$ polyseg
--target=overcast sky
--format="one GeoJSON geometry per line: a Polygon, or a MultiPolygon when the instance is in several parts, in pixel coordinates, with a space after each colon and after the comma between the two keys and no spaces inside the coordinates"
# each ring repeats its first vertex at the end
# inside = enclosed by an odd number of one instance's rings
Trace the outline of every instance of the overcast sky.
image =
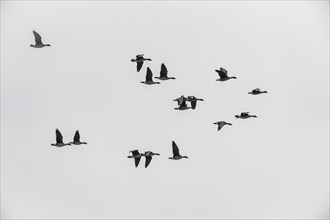
{"type": "Polygon", "coordinates": [[[33,1],[1,1],[1,219],[146,219],[150,218],[175,219],[268,219],[329,219],[329,1],[233,1],[188,2],[114,1],[55,1],[51,2],[33,1]],[[157,76],[164,61],[171,75],[178,79],[151,86],[142,84],[148,66],[157,76]],[[66,142],[72,141],[75,130],[80,129],[81,138],[87,145],[58,148],[51,146],[55,141],[55,128],[60,128],[66,142]],[[139,167],[135,169],[133,160],[127,158],[129,150],[149,150],[159,153],[145,170],[143,157],[139,167]],[[206,101],[197,103],[196,110],[176,111],[174,99],[182,95],[193,95],[206,101]],[[153,61],[145,63],[141,71],[136,73],[136,64],[129,61],[141,52],[153,61]],[[36,49],[29,46],[34,43],[32,29],[40,33],[44,43],[50,43],[51,47],[36,49]],[[230,75],[238,78],[225,82],[214,81],[219,77],[214,70],[224,66],[230,75]],[[190,158],[177,161],[170,160],[172,140],[176,141],[181,154],[190,158]],[[234,115],[246,110],[259,118],[236,119],[234,115]],[[234,126],[226,126],[219,132],[213,123],[221,120],[229,122],[234,126]],[[269,92],[258,96],[247,95],[249,91],[258,87],[269,92]]]}

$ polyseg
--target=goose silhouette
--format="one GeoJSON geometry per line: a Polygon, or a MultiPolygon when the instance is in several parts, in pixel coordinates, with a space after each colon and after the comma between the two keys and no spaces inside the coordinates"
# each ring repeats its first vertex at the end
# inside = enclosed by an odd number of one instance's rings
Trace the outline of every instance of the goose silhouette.
{"type": "Polygon", "coordinates": [[[230,126],[233,124],[229,123],[228,123],[224,121],[219,121],[214,123],[214,124],[218,125],[218,131],[225,125],[230,125],[230,126]]]}
{"type": "Polygon", "coordinates": [[[133,154],[132,155],[127,157],[130,158],[134,158],[135,160],[135,167],[138,167],[140,160],[143,155],[138,152],[140,151],[136,150],[133,150],[129,152],[133,154]]]}
{"type": "Polygon", "coordinates": [[[172,145],[173,157],[169,157],[169,159],[175,160],[179,160],[183,158],[189,158],[186,156],[181,156],[179,152],[179,148],[178,147],[174,141],[172,141],[172,145]]]}
{"type": "Polygon", "coordinates": [[[177,79],[174,77],[168,77],[168,71],[164,63],[162,63],[161,66],[160,76],[158,77],[154,77],[161,80],[162,80],[177,79]]]}
{"type": "Polygon", "coordinates": [[[153,75],[152,72],[148,66],[146,76],[146,81],[142,81],[140,82],[148,85],[159,84],[161,83],[158,82],[154,82],[152,78],[153,75]]]}
{"type": "Polygon", "coordinates": [[[205,101],[203,99],[197,98],[194,96],[188,96],[187,99],[187,101],[191,102],[191,105],[192,109],[195,109],[197,104],[197,101],[205,101]]]}
{"type": "Polygon", "coordinates": [[[228,77],[227,73],[229,72],[224,68],[222,67],[221,66],[220,70],[215,70],[218,74],[220,78],[215,81],[226,81],[230,79],[236,79],[238,78],[234,76],[232,77],[228,77]]]}
{"type": "Polygon", "coordinates": [[[56,130],[56,144],[51,144],[51,146],[62,147],[68,145],[72,145],[69,143],[63,143],[63,137],[61,133],[57,128],[56,130]]]}
{"type": "Polygon", "coordinates": [[[161,155],[158,153],[154,153],[150,151],[145,151],[145,153],[141,155],[145,156],[146,160],[145,161],[145,168],[147,168],[150,163],[152,159],[152,156],[157,155],[161,155]]]}
{"type": "Polygon", "coordinates": [[[30,46],[36,48],[41,48],[47,46],[52,46],[49,44],[43,44],[41,38],[41,37],[37,32],[33,30],[33,32],[35,39],[35,45],[31,44],[30,46]]]}
{"type": "Polygon", "coordinates": [[[252,117],[258,118],[257,117],[256,115],[250,115],[249,112],[243,112],[239,115],[235,115],[236,118],[246,119],[252,117]]]}
{"type": "Polygon", "coordinates": [[[149,58],[144,58],[144,56],[143,58],[144,54],[139,54],[141,55],[136,55],[136,59],[131,59],[131,62],[136,62],[137,64],[137,71],[138,73],[141,69],[143,65],[144,61],[151,61],[151,59],[149,58]]]}
{"type": "Polygon", "coordinates": [[[269,93],[266,91],[262,91],[258,88],[254,89],[252,91],[248,92],[248,94],[257,95],[264,93],[269,93]]]}
{"type": "Polygon", "coordinates": [[[73,142],[70,142],[70,144],[79,145],[84,144],[88,144],[85,142],[81,142],[80,140],[80,136],[79,131],[78,129],[75,133],[74,137],[73,142]]]}

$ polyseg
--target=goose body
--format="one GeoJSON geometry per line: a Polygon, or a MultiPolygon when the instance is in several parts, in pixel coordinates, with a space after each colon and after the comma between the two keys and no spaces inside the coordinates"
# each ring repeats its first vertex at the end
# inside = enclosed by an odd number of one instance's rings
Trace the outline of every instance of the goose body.
{"type": "Polygon", "coordinates": [[[137,71],[138,73],[141,69],[143,65],[144,61],[151,61],[151,59],[149,58],[144,58],[144,56],[143,58],[144,54],[139,54],[141,55],[136,55],[136,59],[131,59],[131,62],[136,62],[137,64],[137,71]]]}
{"type": "Polygon", "coordinates": [[[198,101],[205,101],[203,99],[197,98],[194,96],[188,96],[187,99],[187,101],[191,102],[191,108],[194,109],[196,108],[197,102],[198,101]]]}
{"type": "Polygon", "coordinates": [[[80,139],[80,135],[78,129],[75,133],[73,141],[74,142],[70,142],[70,144],[79,145],[84,144],[88,144],[85,142],[81,142],[80,139]]]}
{"type": "Polygon", "coordinates": [[[129,152],[133,154],[132,155],[127,157],[130,158],[134,158],[135,160],[135,167],[138,167],[140,160],[143,155],[138,152],[140,151],[136,150],[133,150],[129,152]]]}
{"type": "Polygon", "coordinates": [[[69,143],[63,143],[63,137],[61,133],[57,128],[56,130],[56,144],[51,144],[51,146],[62,147],[68,145],[72,145],[69,143]]]}
{"type": "Polygon", "coordinates": [[[52,46],[49,44],[43,44],[41,38],[41,37],[37,32],[33,30],[33,33],[35,38],[35,42],[34,46],[32,43],[30,46],[36,48],[41,48],[47,46],[52,46]]]}
{"type": "Polygon", "coordinates": [[[257,95],[264,93],[269,93],[266,91],[262,91],[258,88],[254,89],[252,91],[248,92],[248,94],[257,95]]]}
{"type": "Polygon", "coordinates": [[[158,153],[154,153],[150,151],[147,151],[143,154],[142,155],[146,158],[145,163],[145,168],[147,168],[151,161],[152,160],[152,156],[157,155],[161,155],[158,153]]]}
{"type": "Polygon", "coordinates": [[[218,131],[225,125],[230,125],[230,126],[233,124],[229,123],[228,123],[224,121],[221,121],[213,123],[217,125],[218,125],[218,131]]]}
{"type": "Polygon", "coordinates": [[[168,158],[174,160],[179,160],[183,158],[189,158],[186,156],[181,156],[179,152],[179,148],[178,147],[174,141],[172,141],[172,148],[173,156],[168,158]]]}
{"type": "Polygon", "coordinates": [[[227,73],[229,72],[224,68],[222,67],[221,66],[220,70],[215,70],[218,74],[220,78],[215,81],[226,81],[230,79],[237,79],[237,77],[233,76],[234,77],[229,77],[227,73]]]}
{"type": "Polygon", "coordinates": [[[180,107],[173,108],[176,110],[185,110],[192,109],[192,107],[187,106],[186,101],[184,100],[180,102],[182,103],[178,106],[180,107]]]}
{"type": "Polygon", "coordinates": [[[154,82],[152,78],[153,75],[152,72],[148,66],[146,76],[146,81],[142,81],[140,82],[148,85],[159,84],[161,83],[158,82],[154,82]]]}
{"type": "Polygon", "coordinates": [[[239,115],[235,115],[236,118],[246,119],[251,117],[255,117],[255,118],[258,116],[254,115],[250,115],[249,112],[243,112],[239,115]]]}
{"type": "Polygon", "coordinates": [[[160,76],[158,77],[154,77],[161,80],[162,80],[177,79],[174,77],[168,77],[168,71],[164,63],[162,63],[161,66],[160,76]]]}

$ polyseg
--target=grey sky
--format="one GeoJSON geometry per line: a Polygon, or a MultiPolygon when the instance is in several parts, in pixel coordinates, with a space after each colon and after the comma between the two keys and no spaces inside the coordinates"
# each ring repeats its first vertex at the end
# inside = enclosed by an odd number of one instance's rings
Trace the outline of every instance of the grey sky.
{"type": "Polygon", "coordinates": [[[329,1],[292,1],[288,2],[234,1],[204,2],[98,1],[45,2],[37,1],[1,1],[1,219],[90,218],[109,219],[132,218],[156,218],[221,219],[226,218],[325,219],[329,217],[329,1]],[[159,73],[162,61],[166,64],[170,74],[178,79],[151,86],[141,84],[145,77],[146,67],[150,67],[156,77],[159,73]],[[148,150],[160,153],[146,170],[142,165],[135,169],[133,160],[126,157],[131,149],[148,150]],[[71,141],[76,129],[80,130],[81,137],[88,145],[58,148],[49,145],[55,142],[55,128],[60,128],[66,142],[71,141]],[[193,95],[206,101],[198,103],[195,111],[175,111],[176,103],[171,101],[181,95],[193,95]],[[216,83],[217,74],[214,70],[222,66],[239,79],[216,83]],[[146,63],[138,74],[135,65],[129,61],[141,52],[154,60],[146,63]],[[32,30],[36,30],[51,47],[36,49],[28,46],[34,42],[32,30]],[[170,161],[172,140],[176,141],[182,155],[190,156],[188,160],[170,161]],[[243,111],[258,115],[257,119],[239,120],[233,116],[243,111]],[[257,86],[269,92],[258,97],[246,94],[257,86]],[[233,126],[225,126],[219,133],[213,122],[220,120],[231,122],[233,126]]]}

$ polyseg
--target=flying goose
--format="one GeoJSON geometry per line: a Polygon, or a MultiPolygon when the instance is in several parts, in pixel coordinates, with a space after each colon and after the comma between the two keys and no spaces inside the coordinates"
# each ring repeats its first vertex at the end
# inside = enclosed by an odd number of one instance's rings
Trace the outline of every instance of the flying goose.
{"type": "Polygon", "coordinates": [[[172,141],[172,145],[173,157],[169,157],[169,159],[178,160],[182,159],[183,158],[189,158],[186,156],[181,156],[179,152],[179,148],[178,147],[174,141],[172,141]]]}
{"type": "Polygon", "coordinates": [[[145,153],[141,155],[145,156],[146,160],[145,161],[145,168],[147,168],[150,163],[152,159],[152,156],[157,155],[161,155],[158,153],[154,153],[150,151],[145,151],[145,153]]]}
{"type": "Polygon", "coordinates": [[[221,121],[213,123],[217,125],[218,125],[218,131],[225,125],[233,125],[230,123],[228,123],[224,121],[221,121]]]}
{"type": "Polygon", "coordinates": [[[69,143],[63,143],[63,137],[59,130],[57,128],[56,130],[56,144],[51,144],[51,146],[62,147],[66,145],[72,145],[69,143]]]}
{"type": "Polygon", "coordinates": [[[173,101],[177,101],[177,102],[179,106],[181,105],[183,101],[187,101],[187,98],[182,95],[180,97],[173,100],[173,101]]]}
{"type": "Polygon", "coordinates": [[[137,64],[137,71],[138,73],[141,69],[143,65],[143,62],[146,61],[151,61],[151,60],[150,58],[146,58],[142,57],[145,55],[143,54],[139,54],[141,55],[136,55],[136,59],[131,59],[131,62],[136,62],[137,64]]]}
{"type": "Polygon", "coordinates": [[[37,32],[33,30],[33,32],[35,39],[35,45],[31,44],[30,46],[36,48],[41,48],[47,46],[52,46],[49,44],[43,44],[41,38],[41,37],[37,32]]]}
{"type": "Polygon", "coordinates": [[[140,160],[143,155],[138,152],[138,150],[133,150],[129,152],[132,153],[132,156],[128,156],[128,158],[134,158],[135,160],[135,167],[138,167],[138,165],[140,161],[140,160]]]}
{"type": "Polygon", "coordinates": [[[235,115],[236,118],[246,119],[251,117],[255,117],[255,118],[258,116],[254,115],[249,115],[249,112],[243,112],[239,115],[235,115]]]}
{"type": "Polygon", "coordinates": [[[203,99],[197,98],[194,96],[188,96],[187,99],[187,101],[191,102],[191,105],[192,109],[195,109],[197,104],[197,101],[205,101],[203,99]]]}
{"type": "Polygon", "coordinates": [[[158,82],[154,82],[152,78],[153,75],[152,72],[148,66],[146,76],[146,81],[142,81],[140,82],[148,85],[159,84],[161,83],[158,82]]]}
{"type": "Polygon", "coordinates": [[[160,76],[158,77],[154,77],[161,80],[162,80],[177,79],[174,77],[168,77],[168,71],[165,65],[164,64],[163,62],[161,65],[161,67],[160,76]]]}
{"type": "Polygon", "coordinates": [[[73,142],[70,142],[70,144],[79,145],[84,144],[88,144],[86,142],[82,142],[80,141],[80,137],[79,130],[77,130],[74,136],[73,142]]]}
{"type": "Polygon", "coordinates": [[[179,106],[180,107],[173,108],[176,110],[185,110],[190,109],[193,107],[188,107],[185,100],[183,100],[179,106]]]}
{"type": "Polygon", "coordinates": [[[269,93],[266,91],[262,91],[258,88],[255,88],[257,89],[253,89],[250,93],[249,91],[248,94],[256,95],[264,93],[269,93]]]}
{"type": "Polygon", "coordinates": [[[220,70],[215,69],[217,70],[215,70],[218,74],[220,78],[215,81],[226,81],[230,79],[236,79],[238,78],[234,76],[232,77],[228,77],[227,73],[229,72],[224,68],[222,67],[221,66],[220,70]]]}

